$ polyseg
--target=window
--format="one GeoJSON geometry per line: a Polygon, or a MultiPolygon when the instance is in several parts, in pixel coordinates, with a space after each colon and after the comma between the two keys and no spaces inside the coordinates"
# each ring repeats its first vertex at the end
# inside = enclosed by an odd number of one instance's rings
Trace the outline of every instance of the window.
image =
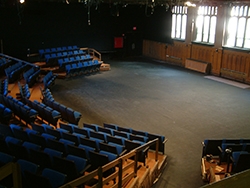
{"type": "Polygon", "coordinates": [[[214,6],[199,6],[198,9],[195,26],[196,24],[195,41],[199,42],[210,43],[212,43],[213,44],[215,40],[215,36],[217,19],[217,15],[218,7],[214,6]]]}
{"type": "Polygon", "coordinates": [[[172,30],[171,37],[173,38],[182,39],[184,40],[186,36],[186,32],[187,16],[187,6],[174,6],[172,10],[172,30]]]}
{"type": "Polygon", "coordinates": [[[227,22],[227,25],[225,38],[225,45],[231,47],[250,48],[250,7],[248,6],[232,6],[230,13],[230,16],[227,22]]]}

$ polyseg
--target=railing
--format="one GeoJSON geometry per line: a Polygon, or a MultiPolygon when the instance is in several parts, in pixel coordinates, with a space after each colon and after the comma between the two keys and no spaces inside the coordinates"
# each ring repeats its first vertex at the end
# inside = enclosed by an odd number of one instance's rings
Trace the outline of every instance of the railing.
{"type": "Polygon", "coordinates": [[[13,187],[16,188],[22,188],[22,182],[21,169],[19,164],[17,163],[15,163],[11,162],[7,164],[0,168],[0,181],[6,177],[12,174],[13,176],[13,187]]]}
{"type": "Polygon", "coordinates": [[[80,48],[80,50],[83,50],[88,52],[88,54],[93,55],[91,56],[96,57],[100,62],[101,60],[101,53],[100,53],[94,49],[90,48],[80,48]]]}
{"type": "Polygon", "coordinates": [[[78,186],[85,183],[90,180],[94,178],[96,176],[98,176],[98,183],[92,186],[92,188],[102,188],[105,184],[109,182],[115,178],[118,177],[118,182],[111,187],[114,188],[121,188],[123,183],[127,182],[130,179],[137,176],[138,156],[139,152],[148,150],[149,147],[156,144],[155,159],[155,161],[158,161],[158,154],[159,142],[158,138],[155,139],[135,149],[128,153],[109,163],[99,168],[84,176],[78,178],[60,187],[61,188],[69,188],[78,186]],[[103,179],[103,172],[104,172],[114,167],[116,166],[120,169],[109,176],[107,178],[103,179]],[[123,161],[135,156],[135,160],[124,166],[123,165],[123,161]],[[123,173],[129,169],[132,168],[135,170],[124,177],[122,177],[123,173]]]}
{"type": "Polygon", "coordinates": [[[246,170],[246,171],[241,172],[228,177],[223,179],[220,181],[215,182],[204,186],[201,187],[203,188],[219,188],[223,187],[232,188],[238,187],[242,188],[246,188],[250,187],[250,170],[246,170]]]}
{"type": "Polygon", "coordinates": [[[17,58],[16,58],[3,54],[0,53],[0,57],[5,57],[5,58],[20,62],[23,62],[31,66],[38,68],[39,66],[33,64],[23,60],[21,60],[17,58]]]}

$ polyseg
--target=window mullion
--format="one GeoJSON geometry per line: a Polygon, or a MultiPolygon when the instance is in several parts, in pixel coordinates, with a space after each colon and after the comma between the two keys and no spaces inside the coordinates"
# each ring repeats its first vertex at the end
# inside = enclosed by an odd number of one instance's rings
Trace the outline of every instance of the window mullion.
{"type": "Polygon", "coordinates": [[[208,32],[208,37],[207,42],[209,42],[210,36],[210,31],[211,27],[210,29],[211,23],[211,15],[209,15],[209,25],[208,29],[209,27],[208,32]]]}
{"type": "Polygon", "coordinates": [[[237,36],[238,32],[239,18],[239,16],[237,16],[237,22],[236,26],[237,30],[236,28],[235,40],[234,47],[236,47],[238,38],[237,36]]]}
{"type": "Polygon", "coordinates": [[[204,15],[201,17],[203,17],[203,21],[202,30],[202,35],[201,42],[203,42],[204,34],[204,28],[205,26],[204,21],[205,23],[204,15]]]}

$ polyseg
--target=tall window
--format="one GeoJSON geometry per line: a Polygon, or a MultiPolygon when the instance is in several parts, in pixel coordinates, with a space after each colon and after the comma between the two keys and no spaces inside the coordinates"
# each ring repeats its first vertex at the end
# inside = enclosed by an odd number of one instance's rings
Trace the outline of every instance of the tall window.
{"type": "Polygon", "coordinates": [[[196,24],[195,41],[199,42],[210,43],[212,43],[213,44],[215,40],[215,36],[217,19],[217,13],[218,7],[214,6],[199,6],[198,9],[195,26],[196,24]]]}
{"type": "Polygon", "coordinates": [[[184,40],[186,36],[186,32],[187,16],[187,6],[174,6],[172,10],[172,30],[171,37],[173,38],[182,39],[184,40]]]}
{"type": "Polygon", "coordinates": [[[231,7],[230,16],[227,23],[226,35],[224,36],[226,37],[225,41],[225,45],[231,47],[250,48],[250,7],[248,6],[234,6],[232,8],[231,7]]]}

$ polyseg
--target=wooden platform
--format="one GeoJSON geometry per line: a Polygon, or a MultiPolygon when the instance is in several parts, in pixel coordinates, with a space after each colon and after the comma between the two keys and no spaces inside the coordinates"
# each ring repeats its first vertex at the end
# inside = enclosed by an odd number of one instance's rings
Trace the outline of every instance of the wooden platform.
{"type": "MultiPolygon", "coordinates": [[[[207,161],[205,157],[203,157],[201,161],[201,165],[202,177],[203,181],[210,183],[221,180],[221,179],[225,178],[225,176],[227,173],[227,164],[226,162],[222,162],[221,165],[218,165],[219,161],[219,158],[214,158],[209,162],[207,161]]],[[[230,172],[232,167],[230,164],[229,168],[229,172],[230,172]]]]}
{"type": "Polygon", "coordinates": [[[111,70],[110,64],[106,64],[102,63],[100,67],[100,71],[106,71],[111,70]]]}

